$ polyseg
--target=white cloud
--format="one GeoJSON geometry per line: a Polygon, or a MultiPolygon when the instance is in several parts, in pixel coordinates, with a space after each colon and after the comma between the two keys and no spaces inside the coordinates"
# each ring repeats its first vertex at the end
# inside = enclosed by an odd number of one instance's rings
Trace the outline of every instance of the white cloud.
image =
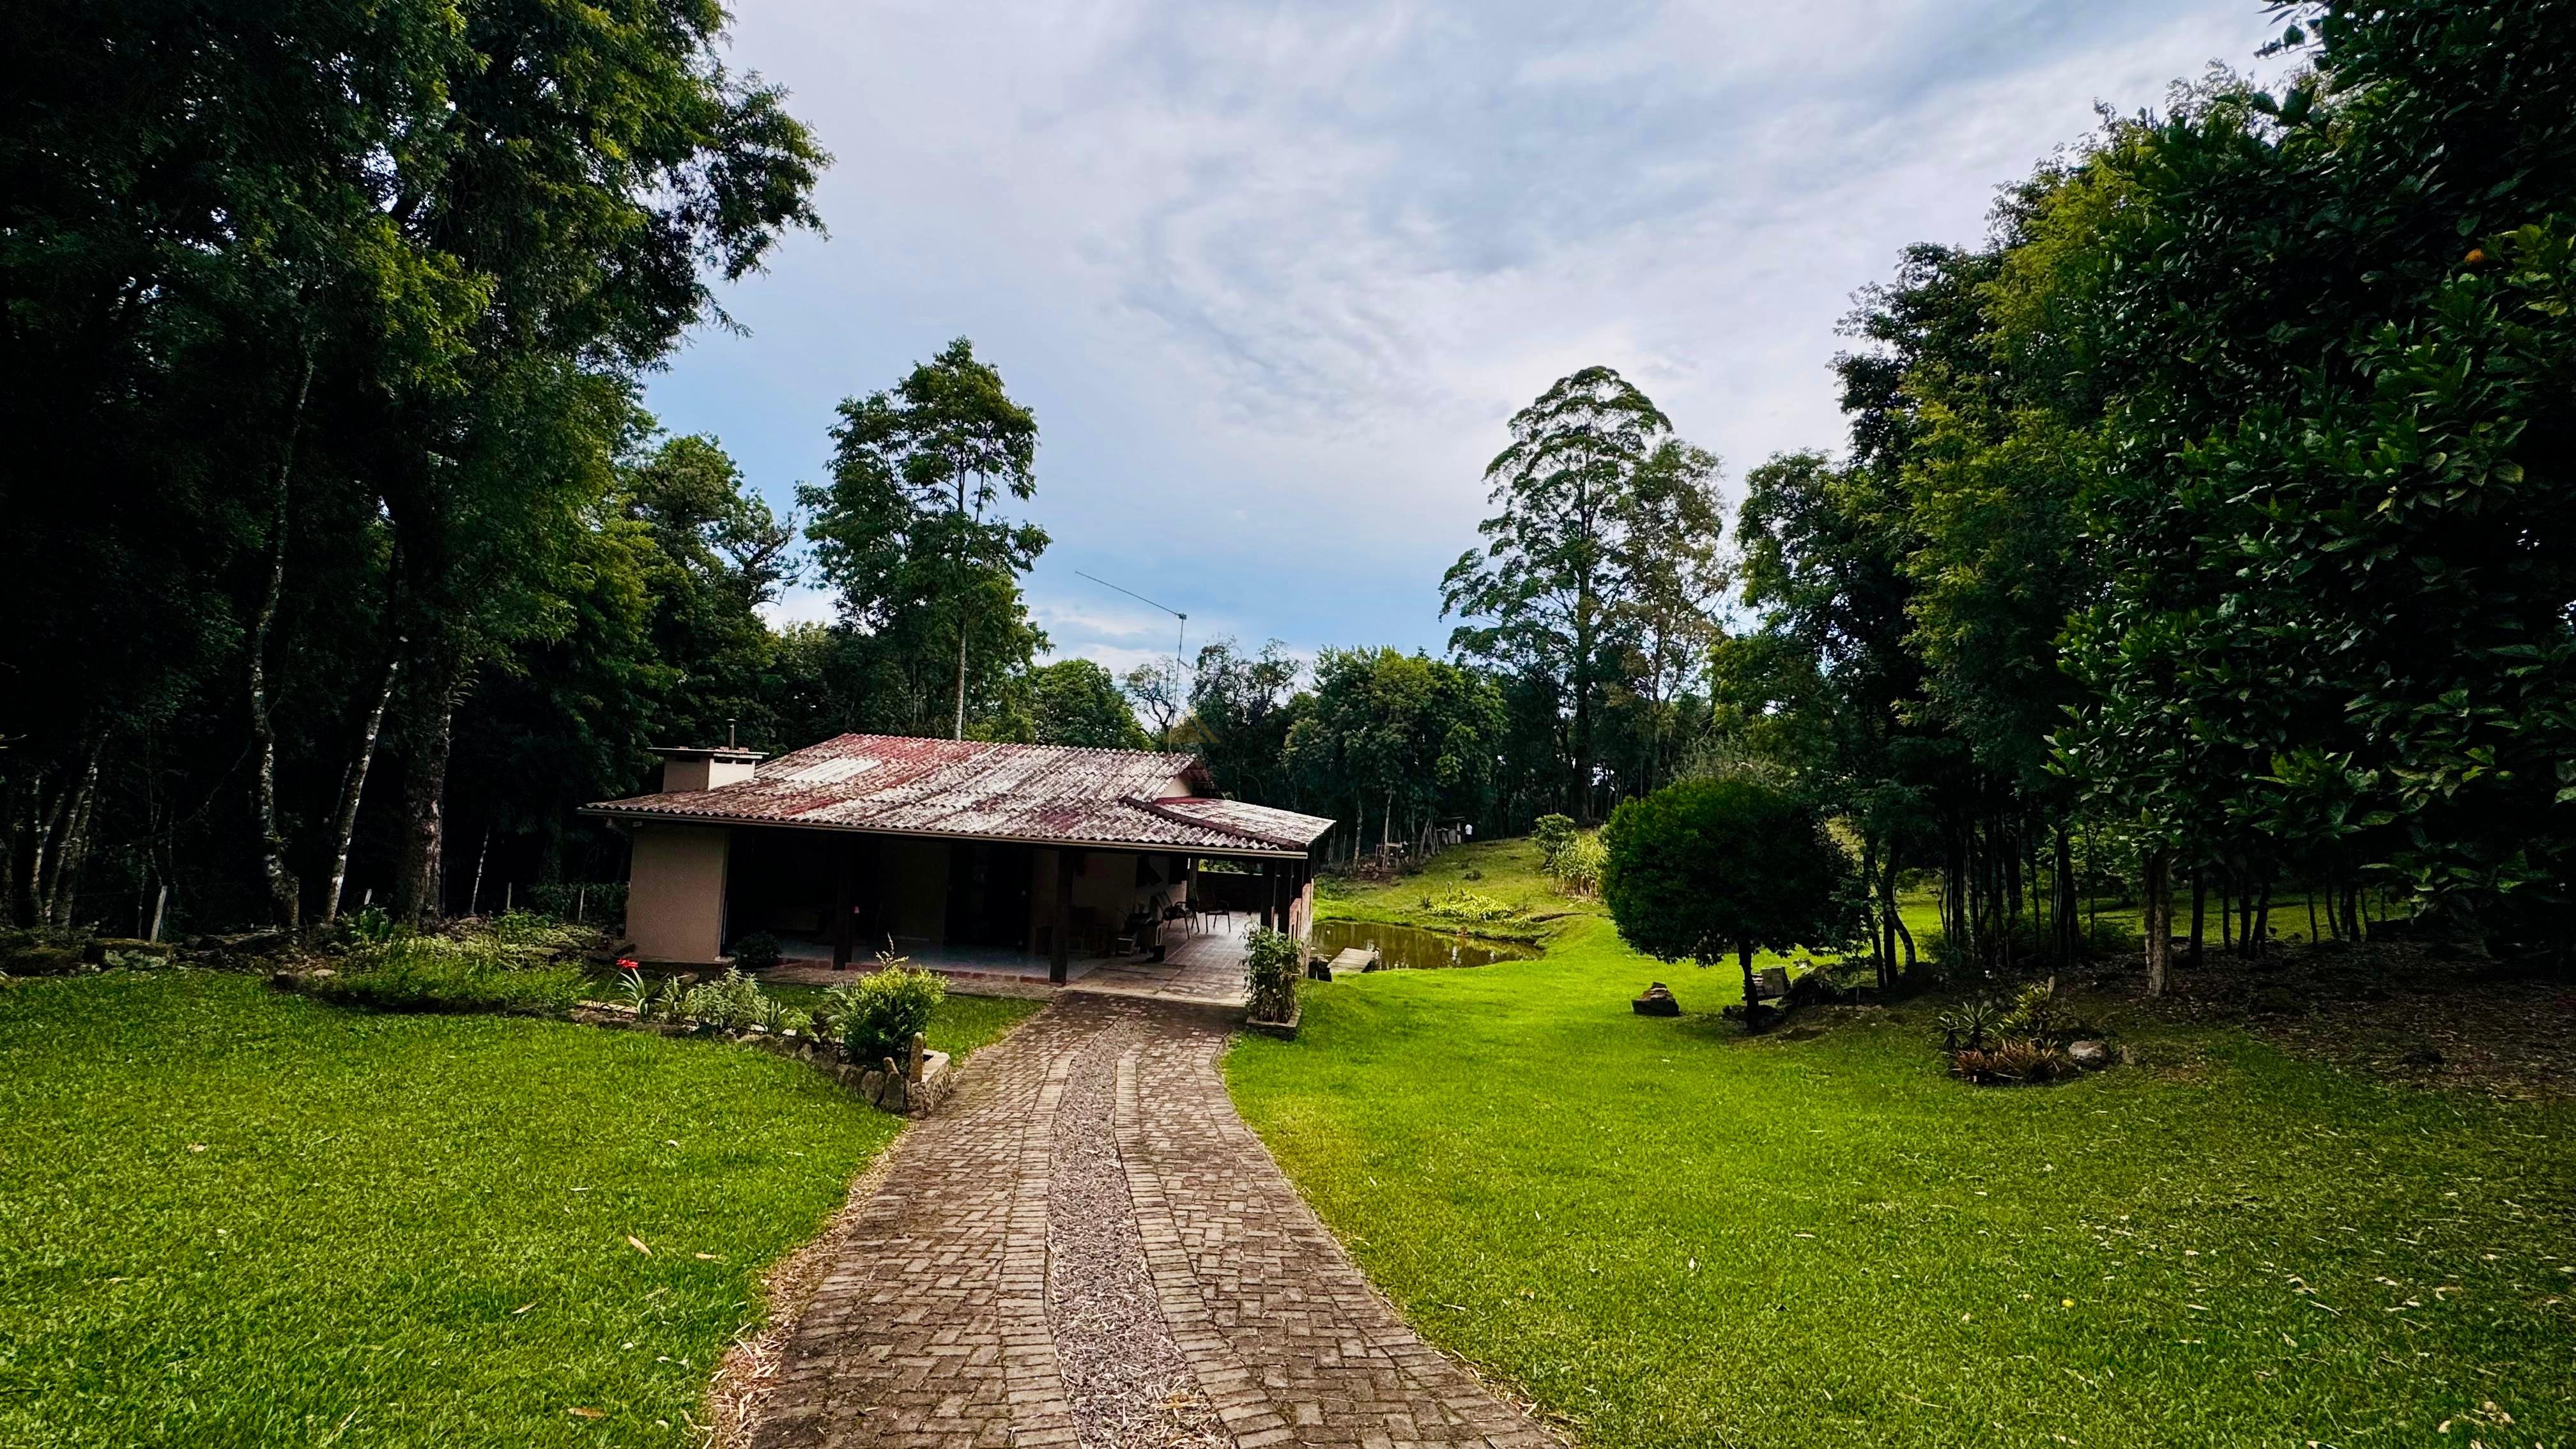
{"type": "Polygon", "coordinates": [[[1160,646],[1159,625],[1103,608],[1084,568],[1192,613],[1191,636],[1439,646],[1438,573],[1470,542],[1505,417],[1560,374],[1597,360],[1625,370],[1736,473],[1775,450],[1841,441],[1827,364],[1852,290],[1883,275],[1908,241],[1975,241],[1994,190],[2090,128],[2096,99],[2131,110],[2213,58],[2244,62],[2271,24],[2248,0],[2047,5],[2037,0],[1858,0],[1808,7],[1105,4],[980,8],[949,3],[847,7],[797,0],[744,9],[735,61],[785,83],[839,158],[819,197],[835,238],[791,242],[771,274],[726,295],[753,337],[704,337],[652,391],[672,427],[714,430],[774,492],[819,471],[830,407],[966,333],[1038,410],[1044,435],[1035,515],[1057,539],[1029,586],[1058,651],[1132,662],[1160,646]]]}

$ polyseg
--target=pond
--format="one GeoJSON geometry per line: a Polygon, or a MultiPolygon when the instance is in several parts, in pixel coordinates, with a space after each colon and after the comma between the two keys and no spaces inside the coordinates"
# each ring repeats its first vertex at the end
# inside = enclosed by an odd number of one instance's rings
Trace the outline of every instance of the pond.
{"type": "Polygon", "coordinates": [[[1483,966],[1500,961],[1532,959],[1544,954],[1536,947],[1434,931],[1408,926],[1326,919],[1313,924],[1309,952],[1329,959],[1344,949],[1376,947],[1383,968],[1426,969],[1483,966]]]}

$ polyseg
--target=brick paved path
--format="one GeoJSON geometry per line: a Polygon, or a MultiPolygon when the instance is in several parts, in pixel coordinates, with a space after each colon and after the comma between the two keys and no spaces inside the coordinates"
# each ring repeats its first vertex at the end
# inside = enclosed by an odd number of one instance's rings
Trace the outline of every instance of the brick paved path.
{"type": "Polygon", "coordinates": [[[1070,994],[972,1062],[964,1088],[938,1115],[905,1131],[849,1245],[790,1338],[755,1441],[761,1449],[830,1449],[866,1445],[951,1449],[1052,1445],[1113,1449],[1142,1444],[1331,1445],[1365,1449],[1484,1445],[1542,1449],[1556,1442],[1415,1336],[1365,1281],[1233,1111],[1215,1068],[1227,1036],[1223,1018],[1186,1004],[1070,994]],[[1133,1227],[1091,1216],[1124,1206],[1133,1227]],[[1117,1393],[1154,1396],[1153,1404],[1107,1402],[1117,1393]],[[1106,1128],[1114,1153],[1093,1141],[1106,1128]]]}

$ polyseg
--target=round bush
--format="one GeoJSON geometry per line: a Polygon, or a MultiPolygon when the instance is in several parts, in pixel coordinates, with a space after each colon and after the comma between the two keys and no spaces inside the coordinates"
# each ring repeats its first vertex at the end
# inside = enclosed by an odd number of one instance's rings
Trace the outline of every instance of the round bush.
{"type": "Polygon", "coordinates": [[[1637,950],[1665,961],[1692,960],[1704,965],[1733,953],[1748,971],[1755,951],[1839,946],[1849,934],[1845,884],[1852,870],[1846,854],[1828,838],[1813,807],[1784,791],[1747,779],[1687,781],[1618,806],[1603,832],[1602,892],[1622,938],[1637,950]]]}

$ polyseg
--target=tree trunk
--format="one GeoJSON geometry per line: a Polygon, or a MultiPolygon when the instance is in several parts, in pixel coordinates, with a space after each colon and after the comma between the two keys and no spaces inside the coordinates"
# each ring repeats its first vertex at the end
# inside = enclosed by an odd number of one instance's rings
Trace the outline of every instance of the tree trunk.
{"type": "Polygon", "coordinates": [[[2169,851],[2159,848],[2150,852],[2145,865],[2145,946],[2146,996],[2159,998],[2166,989],[2169,957],[2171,904],[2169,886],[2169,851]]]}
{"type": "Polygon", "coordinates": [[[487,824],[477,856],[470,889],[466,915],[472,917],[480,915],[480,889],[483,881],[491,835],[491,827],[487,824]]]}
{"type": "Polygon", "coordinates": [[[957,664],[955,680],[953,739],[963,741],[963,733],[968,656],[968,626],[961,599],[957,664]]]}
{"type": "Polygon", "coordinates": [[[1592,664],[1594,599],[1588,581],[1581,591],[1577,603],[1576,651],[1572,680],[1575,692],[1572,748],[1575,796],[1572,813],[1579,823],[1589,824],[1592,818],[1592,724],[1590,691],[1592,664]]]}
{"type": "Polygon", "coordinates": [[[2075,906],[2072,839],[2062,818],[2056,826],[2053,850],[2053,909],[2055,930],[2062,960],[2072,963],[2079,949],[2077,911],[2075,906]]]}
{"type": "Polygon", "coordinates": [[[326,924],[336,919],[343,892],[356,823],[366,781],[397,680],[402,642],[398,638],[389,652],[382,684],[359,739],[358,746],[344,775],[344,784],[334,818],[332,865],[319,920],[326,924]]]}
{"type": "Polygon", "coordinates": [[[49,881],[46,886],[45,923],[58,929],[71,925],[77,910],[77,880],[87,856],[92,815],[105,740],[104,732],[94,738],[80,783],[69,799],[49,881]]]}
{"type": "Polygon", "coordinates": [[[462,692],[456,663],[439,659],[436,669],[425,664],[415,675],[416,716],[410,734],[405,784],[406,832],[402,867],[393,893],[397,919],[418,927],[443,914],[443,794],[453,739],[453,716],[462,692]]]}
{"type": "Polygon", "coordinates": [[[2191,872],[2192,907],[2188,954],[2189,964],[2195,968],[2201,967],[2205,960],[2204,940],[2207,887],[2206,872],[2199,867],[2191,872]]]}

